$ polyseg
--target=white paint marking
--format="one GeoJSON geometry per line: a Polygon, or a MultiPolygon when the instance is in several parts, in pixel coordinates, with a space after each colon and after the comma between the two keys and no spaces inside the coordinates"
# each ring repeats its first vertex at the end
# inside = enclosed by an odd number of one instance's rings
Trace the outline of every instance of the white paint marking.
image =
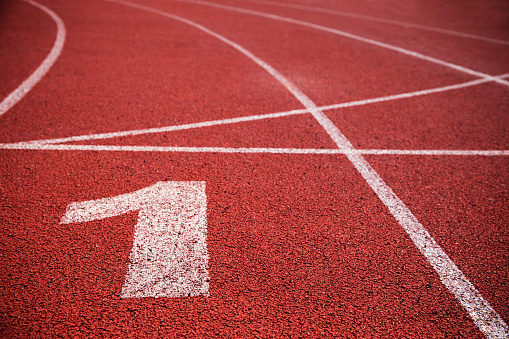
{"type": "MultiPolygon", "coordinates": [[[[265,119],[277,118],[295,115],[310,113],[308,109],[298,109],[289,111],[226,119],[179,125],[137,130],[114,132],[50,139],[39,140],[23,142],[23,144],[28,143],[48,144],[49,143],[60,143],[114,138],[138,135],[167,132],[222,125],[242,122],[246,122],[265,119]]],[[[417,91],[362,100],[358,100],[349,102],[323,106],[317,107],[321,110],[327,110],[366,105],[370,104],[396,100],[432,94],[469,87],[490,82],[492,80],[482,79],[475,80],[463,83],[424,90],[417,91]]],[[[509,76],[509,74],[504,74],[496,77],[499,78],[504,78],[509,76]]]]}
{"type": "Polygon", "coordinates": [[[146,129],[126,131],[76,136],[63,138],[32,141],[34,143],[58,143],[105,139],[139,135],[157,133],[168,132],[191,129],[207,127],[243,122],[255,121],[264,119],[277,118],[306,113],[307,113],[307,109],[299,109],[285,112],[257,115],[242,117],[217,120],[195,123],[146,129]]]}
{"type": "Polygon", "coordinates": [[[0,144],[0,149],[31,150],[78,151],[95,151],[118,152],[160,152],[215,153],[235,153],[252,154],[256,153],[277,154],[340,154],[344,155],[349,154],[384,155],[409,155],[440,156],[509,156],[509,150],[406,150],[384,149],[354,149],[350,150],[334,149],[310,149],[288,148],[238,148],[216,147],[185,147],[163,146],[129,146],[107,145],[79,145],[57,144],[19,143],[13,143],[11,144],[0,144]]]}
{"type": "Polygon", "coordinates": [[[358,150],[359,154],[374,155],[415,155],[438,156],[509,156],[509,150],[395,150],[387,149],[383,150],[375,149],[366,149],[362,150],[358,150]]]}
{"type": "Polygon", "coordinates": [[[207,227],[205,182],[158,182],[152,186],[127,194],[114,197],[82,202],[71,203],[62,219],[60,224],[78,223],[107,218],[139,210],[138,222],[135,227],[134,240],[127,273],[121,296],[125,298],[134,297],[164,297],[209,296],[208,257],[206,239],[207,227]]]}
{"type": "Polygon", "coordinates": [[[31,75],[19,86],[0,103],[0,116],[4,114],[8,111],[22,99],[48,72],[60,55],[64,45],[66,37],[66,31],[64,23],[58,15],[46,7],[34,1],[26,1],[25,1],[42,10],[50,16],[55,22],[57,26],[57,30],[56,39],[50,52],[32,75],[31,75]]]}
{"type": "MultiPolygon", "coordinates": [[[[438,274],[442,282],[464,307],[480,330],[489,338],[509,337],[509,328],[501,317],[481,295],[432,237],[406,206],[396,195],[364,158],[361,154],[346,154],[347,157],[386,206],[410,237],[414,243],[438,274]]],[[[109,0],[122,4],[171,18],[190,25],[216,38],[234,48],[264,69],[286,88],[306,107],[334,141],[341,150],[348,151],[356,149],[332,122],[304,93],[285,77],[271,66],[238,44],[194,22],[159,10],[125,1],[119,0],[109,0]]],[[[342,36],[352,37],[356,39],[399,51],[451,67],[480,77],[498,82],[503,81],[488,75],[470,70],[406,50],[346,33],[340,32],[342,36]]],[[[277,16],[255,12],[263,16],[273,18],[277,16]]],[[[282,21],[294,22],[302,24],[302,22],[284,18],[286,19],[282,21]]],[[[304,23],[312,27],[325,27],[304,23]]]]}
{"type": "MultiPolygon", "coordinates": [[[[458,84],[429,89],[405,93],[392,95],[381,97],[361,100],[344,103],[323,106],[319,107],[321,111],[326,110],[358,106],[376,103],[396,100],[409,98],[426,95],[439,93],[474,86],[493,81],[485,78],[458,84]]],[[[504,74],[496,77],[500,79],[506,78],[509,74],[504,74]]]]}
{"type": "Polygon", "coordinates": [[[218,4],[205,1],[195,0],[177,0],[179,1],[218,8],[246,14],[248,14],[271,19],[295,24],[316,29],[345,37],[390,50],[403,54],[453,69],[460,72],[481,78],[487,79],[509,87],[509,81],[502,80],[488,74],[480,72],[458,65],[442,60],[399,47],[378,41],[335,29],[299,20],[258,11],[244,9],[236,7],[218,4]]]}
{"type": "Polygon", "coordinates": [[[457,299],[472,318],[474,322],[487,338],[507,338],[509,334],[509,328],[501,317],[482,296],[472,283],[466,278],[462,272],[436,242],[423,226],[406,206],[361,155],[346,155],[397,220],[410,237],[414,243],[438,274],[442,282],[457,299]]]}
{"type": "Polygon", "coordinates": [[[388,19],[375,17],[348,12],[316,7],[272,1],[254,0],[241,0],[243,1],[262,4],[267,4],[282,7],[300,9],[316,12],[336,15],[369,21],[395,25],[407,28],[412,28],[434,32],[482,41],[492,43],[504,45],[509,45],[509,41],[482,36],[435,27],[388,19]]]}

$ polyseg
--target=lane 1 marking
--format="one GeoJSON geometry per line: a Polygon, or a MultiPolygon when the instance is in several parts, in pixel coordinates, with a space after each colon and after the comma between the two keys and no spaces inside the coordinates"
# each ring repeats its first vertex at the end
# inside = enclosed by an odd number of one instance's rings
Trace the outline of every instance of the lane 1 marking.
{"type": "Polygon", "coordinates": [[[122,298],[209,296],[208,253],[206,244],[207,228],[205,182],[159,182],[151,186],[134,192],[113,197],[89,201],[70,203],[60,224],[78,223],[108,218],[139,210],[138,221],[135,227],[134,240],[127,272],[121,295],[122,298]]]}

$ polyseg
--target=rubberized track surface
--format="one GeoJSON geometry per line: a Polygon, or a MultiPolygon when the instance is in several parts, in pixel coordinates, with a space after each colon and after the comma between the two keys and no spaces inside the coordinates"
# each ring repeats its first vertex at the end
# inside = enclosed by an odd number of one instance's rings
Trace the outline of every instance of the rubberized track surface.
{"type": "MultiPolygon", "coordinates": [[[[509,7],[505,1],[478,2],[358,1],[282,2],[258,1],[86,1],[43,0],[39,2],[7,1],[0,6],[0,164],[2,178],[0,212],[0,334],[7,338],[60,337],[312,337],[505,338],[509,336],[509,157],[509,7]],[[149,246],[141,228],[152,214],[189,226],[199,212],[156,196],[156,204],[124,207],[144,200],[140,192],[161,182],[204,183],[206,198],[206,248],[203,257],[184,254],[172,259],[183,271],[193,272],[193,284],[180,287],[177,297],[140,290],[142,297],[129,296],[129,278],[138,266],[134,248],[149,246]],[[79,213],[80,202],[99,201],[114,208],[107,217],[96,210],[79,213]],[[167,216],[170,204],[178,216],[167,216]],[[128,204],[112,203],[117,196],[128,204]]],[[[185,277],[159,276],[157,283],[185,277]]],[[[163,229],[161,238],[174,240],[163,229]]]]}

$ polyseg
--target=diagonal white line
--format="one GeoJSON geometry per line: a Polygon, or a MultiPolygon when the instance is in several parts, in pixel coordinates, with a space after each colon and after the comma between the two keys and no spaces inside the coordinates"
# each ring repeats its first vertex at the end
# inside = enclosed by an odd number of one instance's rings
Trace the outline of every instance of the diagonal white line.
{"type": "Polygon", "coordinates": [[[150,152],[173,153],[230,153],[253,154],[314,154],[319,155],[335,154],[339,155],[354,154],[379,155],[403,155],[426,156],[509,156],[509,150],[406,150],[384,149],[354,149],[350,150],[336,149],[312,149],[290,148],[256,148],[252,147],[248,148],[220,147],[187,147],[165,146],[134,146],[128,145],[124,146],[118,145],[87,145],[36,143],[12,143],[10,144],[0,144],[0,149],[11,150],[39,150],[68,151],[96,151],[119,152],[150,152]]]}
{"type": "Polygon", "coordinates": [[[48,144],[26,143],[17,143],[13,144],[0,144],[0,149],[33,150],[75,151],[107,151],[130,152],[177,152],[200,153],[244,153],[248,154],[253,153],[280,154],[341,154],[345,152],[338,149],[303,149],[281,148],[238,148],[216,147],[184,147],[162,146],[128,146],[106,145],[84,145],[62,144],[48,144]]]}
{"type": "Polygon", "coordinates": [[[179,1],[218,8],[241,13],[253,15],[270,19],[291,23],[324,31],[373,45],[400,53],[433,63],[453,69],[463,73],[482,78],[488,79],[504,85],[509,86],[509,81],[502,80],[488,74],[480,72],[458,65],[442,60],[419,53],[406,49],[378,41],[362,37],[357,35],[320,25],[267,13],[214,3],[198,0],[177,0],[179,1]]]}
{"type": "MultiPolygon", "coordinates": [[[[50,139],[38,140],[23,142],[21,143],[61,143],[114,138],[147,134],[167,132],[182,130],[215,126],[243,122],[284,117],[294,115],[309,113],[309,109],[298,109],[289,111],[249,116],[243,117],[215,120],[203,122],[145,129],[94,134],[50,139]]],[[[487,79],[478,79],[468,82],[435,88],[374,98],[359,100],[343,103],[317,107],[321,110],[327,110],[366,105],[369,104],[408,98],[470,87],[492,81],[487,79]]],[[[509,74],[504,74],[496,77],[501,78],[509,77],[509,74]]]]}
{"type": "MultiPolygon", "coordinates": [[[[347,157],[386,206],[410,237],[414,243],[438,274],[442,282],[464,307],[480,330],[489,338],[499,338],[509,336],[509,328],[500,316],[483,297],[420,223],[412,213],[364,158],[361,154],[347,154],[347,157]]],[[[285,77],[271,66],[238,44],[192,21],[149,7],[121,0],[109,0],[114,2],[160,15],[188,24],[216,38],[240,52],[257,64],[270,74],[293,94],[310,112],[331,137],[341,150],[346,152],[355,150],[351,143],[337,128],[332,122],[304,93],[285,77]]],[[[486,79],[502,81],[493,77],[484,75],[486,79]]]]}
{"type": "MultiPolygon", "coordinates": [[[[322,110],[326,110],[342,108],[365,105],[375,103],[397,100],[426,95],[439,93],[473,86],[493,81],[491,80],[484,78],[480,79],[458,84],[423,90],[399,94],[392,95],[381,97],[361,100],[344,103],[322,106],[318,107],[322,110]]],[[[500,79],[507,78],[509,74],[504,74],[496,77],[500,79]]]]}
{"type": "Polygon", "coordinates": [[[43,11],[51,17],[57,26],[57,32],[54,44],[50,52],[36,70],[20,85],[0,103],[0,116],[4,114],[8,111],[22,99],[47,73],[56,61],[60,55],[64,45],[66,37],[66,31],[64,23],[56,13],[44,6],[34,1],[30,1],[24,0],[27,2],[43,11]]]}
{"type": "Polygon", "coordinates": [[[105,139],[129,136],[176,131],[181,130],[200,128],[221,125],[243,122],[254,121],[264,119],[277,118],[294,115],[308,113],[306,109],[298,109],[294,110],[283,112],[249,116],[243,117],[224,119],[195,123],[146,129],[126,131],[115,132],[86,135],[76,136],[61,138],[30,141],[32,143],[59,143],[92,140],[105,139]]]}
{"type": "Polygon", "coordinates": [[[482,41],[504,45],[509,45],[509,41],[471,34],[442,28],[423,25],[407,22],[375,17],[364,15],[348,12],[329,9],[295,4],[264,0],[241,0],[239,1],[261,4],[265,4],[288,8],[292,8],[299,9],[321,13],[331,14],[346,17],[388,24],[400,26],[441,33],[449,35],[472,39],[482,41]]]}

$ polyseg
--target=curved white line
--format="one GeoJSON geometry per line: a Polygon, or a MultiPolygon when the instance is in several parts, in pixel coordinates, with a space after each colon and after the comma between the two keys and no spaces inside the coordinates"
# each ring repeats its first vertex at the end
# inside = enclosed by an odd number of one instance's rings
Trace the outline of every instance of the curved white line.
{"type": "MultiPolygon", "coordinates": [[[[237,50],[257,64],[270,74],[288,90],[305,106],[334,141],[341,150],[345,152],[347,157],[410,237],[416,246],[438,274],[442,282],[462,305],[482,332],[489,338],[501,338],[509,336],[509,327],[500,316],[482,296],[475,287],[449,257],[407,207],[384,181],[365,159],[361,154],[349,153],[356,150],[346,137],[342,134],[327,116],[296,86],[274,68],[238,44],[192,21],[149,7],[121,0],[107,0],[160,15],[185,23],[214,37],[237,50]]],[[[494,77],[489,76],[490,80],[499,80],[494,77]]],[[[482,78],[489,78],[485,74],[482,78]]]]}
{"type": "Polygon", "coordinates": [[[342,16],[357,19],[382,23],[412,28],[434,32],[482,41],[496,44],[509,45],[509,41],[498,39],[462,32],[436,27],[429,26],[394,20],[363,15],[354,13],[309,6],[265,0],[235,0],[238,1],[249,2],[259,4],[265,4],[287,8],[292,8],[315,12],[342,16]]]}
{"type": "Polygon", "coordinates": [[[375,40],[362,37],[354,34],[320,25],[267,13],[230,6],[198,0],[177,0],[179,1],[218,8],[241,13],[248,14],[271,19],[290,23],[316,29],[359,41],[376,46],[397,52],[406,55],[433,63],[467,74],[499,83],[504,85],[509,86],[509,81],[497,78],[491,75],[449,62],[406,49],[375,40]]]}
{"type": "Polygon", "coordinates": [[[55,41],[50,52],[39,66],[34,73],[33,73],[19,86],[0,103],[0,116],[4,114],[8,111],[22,99],[48,72],[60,55],[64,45],[66,37],[66,31],[64,23],[56,13],[44,6],[34,1],[28,0],[23,0],[34,6],[39,8],[51,17],[57,26],[57,32],[55,41]]]}

